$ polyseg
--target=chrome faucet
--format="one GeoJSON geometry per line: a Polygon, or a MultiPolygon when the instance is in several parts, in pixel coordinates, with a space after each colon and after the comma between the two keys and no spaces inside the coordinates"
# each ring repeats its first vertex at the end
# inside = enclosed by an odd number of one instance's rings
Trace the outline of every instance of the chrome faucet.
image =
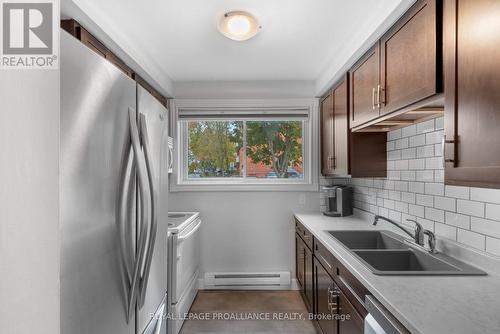
{"type": "Polygon", "coordinates": [[[436,239],[435,235],[432,231],[426,230],[424,230],[423,233],[428,236],[428,238],[429,252],[435,254],[439,252],[436,249],[436,239]]]}
{"type": "Polygon", "coordinates": [[[400,224],[388,218],[378,215],[376,215],[374,219],[373,225],[377,225],[378,221],[381,219],[386,221],[394,225],[403,231],[411,237],[413,238],[414,242],[421,246],[424,246],[424,230],[421,224],[420,224],[416,221],[411,219],[407,219],[407,221],[412,222],[415,224],[415,228],[414,233],[413,233],[406,228],[404,227],[400,224]]]}

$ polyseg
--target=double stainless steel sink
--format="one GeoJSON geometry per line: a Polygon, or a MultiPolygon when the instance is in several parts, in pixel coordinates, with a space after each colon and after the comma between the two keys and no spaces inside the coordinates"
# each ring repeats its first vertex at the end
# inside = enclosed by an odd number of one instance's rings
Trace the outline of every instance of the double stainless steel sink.
{"type": "Polygon", "coordinates": [[[341,230],[337,231],[327,231],[330,235],[346,248],[375,274],[380,275],[486,275],[486,273],[474,267],[443,254],[431,254],[422,247],[412,243],[401,236],[390,231],[380,230],[341,230]]]}

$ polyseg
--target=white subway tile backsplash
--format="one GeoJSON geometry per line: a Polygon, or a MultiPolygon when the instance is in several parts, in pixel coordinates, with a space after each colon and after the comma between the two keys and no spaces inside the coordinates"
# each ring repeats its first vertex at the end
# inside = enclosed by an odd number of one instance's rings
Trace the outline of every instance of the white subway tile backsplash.
{"type": "Polygon", "coordinates": [[[396,140],[395,144],[395,148],[398,149],[404,149],[409,147],[409,142],[408,138],[404,138],[396,140]]]}
{"type": "Polygon", "coordinates": [[[441,237],[456,241],[457,239],[457,228],[455,227],[436,222],[435,225],[435,234],[439,237],[437,238],[441,237]]]}
{"type": "MultiPolygon", "coordinates": [[[[445,171],[442,166],[442,157],[441,142],[444,124],[443,117],[389,132],[387,145],[388,159],[387,165],[388,171],[388,178],[368,178],[364,179],[354,178],[351,183],[355,186],[355,207],[372,213],[376,213],[403,223],[407,219],[417,219],[426,229],[433,230],[439,238],[451,239],[493,255],[500,256],[500,189],[473,188],[456,186],[444,186],[445,171]]],[[[326,196],[320,195],[321,208],[326,210],[326,196]]],[[[320,184],[331,182],[320,180],[320,184]]]]}
{"type": "Polygon", "coordinates": [[[408,213],[409,208],[409,204],[407,203],[397,201],[396,200],[394,209],[402,213],[408,213]]]}
{"type": "Polygon", "coordinates": [[[486,206],[486,218],[500,221],[500,205],[495,204],[491,204],[487,203],[486,206]]]}
{"type": "Polygon", "coordinates": [[[470,188],[470,199],[472,200],[485,202],[492,203],[500,204],[500,189],[475,188],[470,188]]]}
{"type": "Polygon", "coordinates": [[[434,207],[440,209],[453,212],[456,211],[456,199],[452,198],[443,197],[439,196],[435,196],[434,199],[434,207]]]}
{"type": "Polygon", "coordinates": [[[401,171],[400,178],[401,180],[410,181],[415,181],[416,179],[416,173],[417,172],[408,170],[409,171],[401,171]]]}
{"type": "Polygon", "coordinates": [[[445,219],[445,215],[443,210],[436,209],[428,207],[425,207],[425,218],[428,219],[435,221],[444,223],[445,219]]]}
{"type": "Polygon", "coordinates": [[[409,214],[424,218],[425,216],[425,207],[418,205],[409,204],[409,214]]]}
{"type": "Polygon", "coordinates": [[[391,151],[387,152],[387,156],[388,160],[397,160],[401,159],[401,150],[393,150],[395,151],[391,151]]]}
{"type": "Polygon", "coordinates": [[[435,152],[434,156],[437,156],[442,157],[443,153],[442,148],[442,144],[435,144],[434,147],[435,152]]]}
{"type": "Polygon", "coordinates": [[[402,131],[402,137],[407,137],[416,135],[417,131],[417,125],[410,125],[412,126],[408,126],[401,129],[402,131]]]}
{"type": "Polygon", "coordinates": [[[498,238],[500,238],[500,222],[476,217],[471,217],[471,225],[470,229],[473,231],[498,238]]]}
{"type": "Polygon", "coordinates": [[[451,212],[446,212],[445,217],[445,223],[449,225],[451,225],[465,229],[470,229],[470,216],[468,216],[451,212]]]}
{"type": "Polygon", "coordinates": [[[387,178],[391,180],[401,180],[401,171],[398,171],[394,170],[392,171],[387,171],[387,178]]]}
{"type": "Polygon", "coordinates": [[[427,145],[425,146],[421,146],[416,148],[416,154],[417,158],[433,157],[435,152],[434,147],[434,145],[427,145]]]}
{"type": "Polygon", "coordinates": [[[434,197],[429,195],[416,194],[416,204],[425,206],[430,207],[434,207],[434,197]]]}
{"type": "Polygon", "coordinates": [[[435,126],[434,119],[419,123],[418,122],[416,132],[419,134],[429,132],[434,130],[434,124],[435,126]]]}
{"type": "Polygon", "coordinates": [[[407,149],[403,149],[401,153],[401,158],[404,159],[412,159],[417,157],[417,152],[416,154],[417,148],[405,148],[407,149]]]}
{"type": "Polygon", "coordinates": [[[399,191],[390,190],[389,192],[388,190],[389,199],[394,200],[395,200],[399,201],[401,198],[401,192],[399,191]]]}
{"type": "Polygon", "coordinates": [[[434,180],[434,174],[432,170],[419,170],[421,171],[416,171],[416,181],[429,182],[433,182],[434,180]]]}
{"type": "Polygon", "coordinates": [[[414,136],[409,138],[409,147],[414,147],[421,146],[425,145],[426,139],[425,133],[420,135],[414,136]]]}
{"type": "Polygon", "coordinates": [[[412,159],[408,161],[408,169],[413,170],[421,170],[425,169],[426,159],[412,159]]]}
{"type": "Polygon", "coordinates": [[[412,204],[415,204],[416,202],[416,194],[411,192],[402,192],[401,195],[401,201],[412,204]]]}
{"type": "Polygon", "coordinates": [[[443,136],[443,131],[438,131],[434,132],[428,133],[426,135],[426,143],[427,145],[441,143],[443,136]]]}
{"type": "Polygon", "coordinates": [[[388,209],[394,209],[395,205],[395,204],[394,200],[386,199],[384,199],[384,207],[388,209]]]}
{"type": "Polygon", "coordinates": [[[486,238],[484,235],[469,231],[468,230],[458,229],[457,236],[457,241],[461,243],[465,244],[469,246],[480,250],[485,251],[486,238]]]}
{"type": "Polygon", "coordinates": [[[442,160],[442,158],[440,157],[434,157],[430,158],[426,158],[425,161],[425,169],[430,170],[439,169],[443,169],[442,160]]]}
{"type": "Polygon", "coordinates": [[[459,200],[461,199],[457,200],[457,212],[460,213],[468,215],[480,217],[484,217],[485,210],[485,206],[484,203],[471,201],[467,200],[459,200]]]}
{"type": "Polygon", "coordinates": [[[435,182],[439,182],[443,183],[444,181],[444,170],[434,170],[434,180],[435,182]]]}
{"type": "Polygon", "coordinates": [[[396,170],[408,170],[409,168],[409,161],[407,160],[398,160],[393,163],[395,163],[394,168],[396,170]]]}
{"type": "Polygon", "coordinates": [[[445,196],[463,199],[469,199],[469,188],[465,187],[457,186],[452,186],[446,185],[445,188],[445,196]]]}
{"type": "Polygon", "coordinates": [[[489,237],[486,237],[486,252],[500,257],[500,239],[493,238],[489,237]]]}
{"type": "Polygon", "coordinates": [[[421,182],[409,182],[409,191],[415,193],[425,193],[425,183],[421,182]]]}
{"type": "Polygon", "coordinates": [[[444,194],[444,185],[441,183],[426,183],[425,186],[425,193],[428,194],[432,195],[443,196],[444,194]]]}
{"type": "Polygon", "coordinates": [[[387,151],[391,151],[395,149],[395,142],[393,141],[388,141],[387,144],[387,151]]]}
{"type": "Polygon", "coordinates": [[[444,129],[444,118],[442,117],[435,119],[435,129],[437,130],[444,129]]]}
{"type": "Polygon", "coordinates": [[[402,131],[401,129],[397,129],[397,130],[390,131],[388,134],[388,141],[397,140],[395,139],[400,139],[402,136],[402,131]]]}

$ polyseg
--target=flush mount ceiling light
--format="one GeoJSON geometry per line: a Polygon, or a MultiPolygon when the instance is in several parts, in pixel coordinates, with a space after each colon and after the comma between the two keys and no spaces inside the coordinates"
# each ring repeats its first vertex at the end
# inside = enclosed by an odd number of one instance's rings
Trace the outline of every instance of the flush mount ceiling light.
{"type": "Polygon", "coordinates": [[[247,12],[241,11],[232,11],[224,14],[220,19],[218,28],[221,33],[228,38],[238,41],[242,41],[247,40],[253,37],[258,33],[261,28],[256,18],[251,14],[247,12]]]}

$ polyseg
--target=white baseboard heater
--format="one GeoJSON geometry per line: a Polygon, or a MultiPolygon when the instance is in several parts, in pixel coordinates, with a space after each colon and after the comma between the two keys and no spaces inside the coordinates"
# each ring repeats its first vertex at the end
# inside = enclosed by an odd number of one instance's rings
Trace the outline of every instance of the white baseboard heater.
{"type": "Polygon", "coordinates": [[[290,272],[254,272],[252,273],[236,272],[230,273],[205,273],[204,280],[205,287],[209,288],[212,287],[281,287],[290,286],[291,283],[290,278],[290,272]]]}

